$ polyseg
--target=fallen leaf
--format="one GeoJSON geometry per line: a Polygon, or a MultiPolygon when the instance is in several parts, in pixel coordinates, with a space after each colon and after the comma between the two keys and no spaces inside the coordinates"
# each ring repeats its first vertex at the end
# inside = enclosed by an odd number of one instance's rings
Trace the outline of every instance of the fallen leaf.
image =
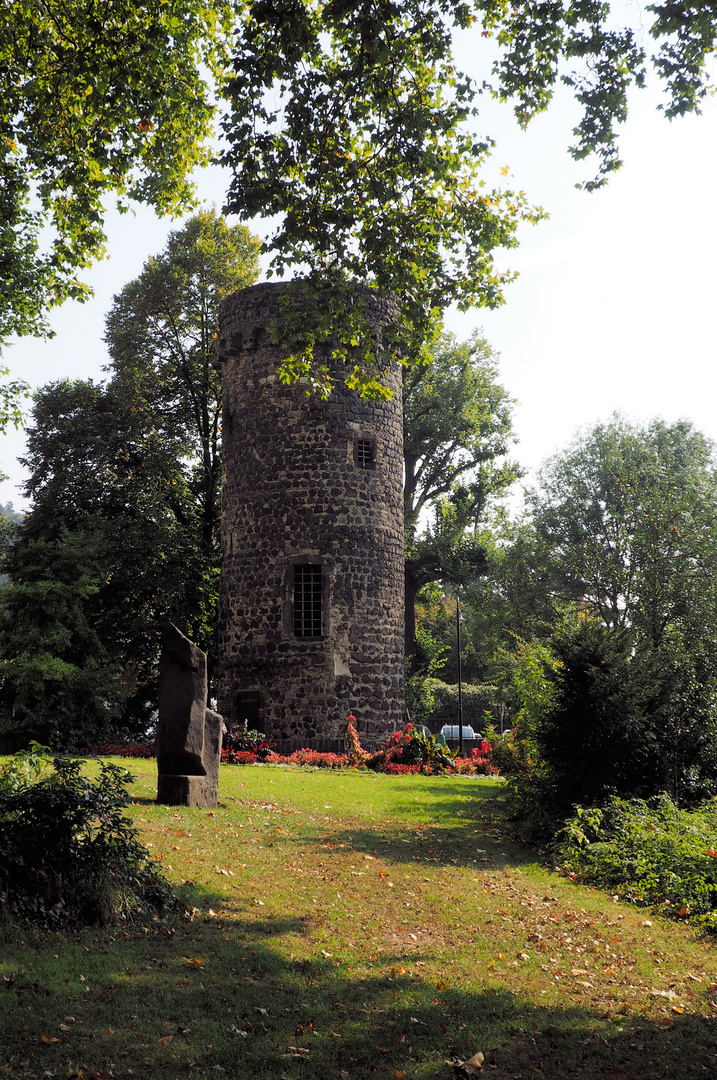
{"type": "Polygon", "coordinates": [[[42,1034],[41,1039],[42,1043],[49,1044],[56,1043],[60,1041],[58,1037],[43,1035],[42,1034]]]}
{"type": "Polygon", "coordinates": [[[173,1040],[174,1036],[172,1034],[159,1038],[158,1041],[162,1046],[168,1047],[173,1040]]]}
{"type": "Polygon", "coordinates": [[[396,1068],[395,1073],[396,1080],[405,1080],[406,1075],[404,1071],[396,1068]]]}
{"type": "Polygon", "coordinates": [[[670,1029],[674,1027],[675,1025],[674,1021],[669,1017],[657,1018],[656,1023],[659,1028],[670,1029]]]}
{"type": "Polygon", "coordinates": [[[457,1076],[463,1078],[468,1078],[479,1074],[483,1070],[484,1056],[482,1052],[479,1051],[469,1059],[453,1066],[457,1076]]]}
{"type": "Polygon", "coordinates": [[[621,1069],[612,1069],[604,1068],[603,1073],[606,1080],[626,1080],[626,1073],[621,1069]]]}
{"type": "Polygon", "coordinates": [[[321,952],[324,957],[328,958],[332,958],[333,954],[322,949],[321,952]]]}

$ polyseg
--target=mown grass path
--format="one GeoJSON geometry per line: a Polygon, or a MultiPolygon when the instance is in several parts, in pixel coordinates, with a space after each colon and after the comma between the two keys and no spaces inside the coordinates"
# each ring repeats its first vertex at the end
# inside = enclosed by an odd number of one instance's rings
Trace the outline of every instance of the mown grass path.
{"type": "Polygon", "coordinates": [[[155,762],[125,763],[137,778],[131,812],[146,844],[196,912],[192,918],[57,935],[4,926],[0,952],[0,1076],[229,1078],[425,1080],[453,1076],[448,1062],[485,1053],[484,1075],[517,1080],[532,1077],[637,1080],[717,1075],[717,956],[711,940],[550,873],[529,849],[506,843],[490,830],[491,807],[500,794],[500,782],[469,778],[392,777],[261,767],[222,767],[219,808],[213,812],[155,806],[155,762]]]}

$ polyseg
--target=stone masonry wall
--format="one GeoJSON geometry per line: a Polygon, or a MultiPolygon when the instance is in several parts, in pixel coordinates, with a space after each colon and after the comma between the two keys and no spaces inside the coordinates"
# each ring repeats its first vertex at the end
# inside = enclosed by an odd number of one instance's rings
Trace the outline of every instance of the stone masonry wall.
{"type": "MultiPolygon", "coordinates": [[[[325,402],[299,385],[282,386],[277,375],[282,353],[269,339],[266,329],[279,315],[280,284],[261,284],[231,295],[221,306],[217,355],[224,386],[222,533],[223,557],[219,621],[219,709],[228,725],[260,726],[284,752],[304,746],[343,750],[347,714],[354,713],[363,742],[370,748],[403,722],[403,679],[404,550],[402,482],[402,410],[400,374],[389,375],[395,394],[389,402],[365,403],[342,383],[341,366],[325,357],[337,376],[336,388],[325,402]],[[323,622],[321,638],[293,636],[293,582],[296,563],[321,565],[323,622]],[[356,461],[356,439],[370,440],[376,460],[366,469],[356,461]]],[[[396,315],[392,304],[368,292],[374,325],[387,325],[396,315]]]]}

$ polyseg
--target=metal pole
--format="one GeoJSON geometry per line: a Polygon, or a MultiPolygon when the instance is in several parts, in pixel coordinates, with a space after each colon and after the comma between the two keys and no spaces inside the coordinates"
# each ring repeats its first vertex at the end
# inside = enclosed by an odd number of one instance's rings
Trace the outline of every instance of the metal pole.
{"type": "Polygon", "coordinates": [[[457,641],[458,667],[458,723],[459,727],[458,734],[459,739],[458,754],[461,758],[463,755],[463,713],[462,690],[461,640],[460,621],[461,621],[459,596],[456,594],[456,619],[457,641]]]}

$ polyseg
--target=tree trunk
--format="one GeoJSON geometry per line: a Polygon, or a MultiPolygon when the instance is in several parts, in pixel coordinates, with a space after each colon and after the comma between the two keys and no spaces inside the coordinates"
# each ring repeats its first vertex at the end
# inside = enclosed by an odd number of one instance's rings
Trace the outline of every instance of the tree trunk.
{"type": "Polygon", "coordinates": [[[414,672],[416,664],[416,628],[415,603],[420,584],[410,563],[407,562],[405,568],[405,657],[411,658],[410,675],[414,672]]]}

